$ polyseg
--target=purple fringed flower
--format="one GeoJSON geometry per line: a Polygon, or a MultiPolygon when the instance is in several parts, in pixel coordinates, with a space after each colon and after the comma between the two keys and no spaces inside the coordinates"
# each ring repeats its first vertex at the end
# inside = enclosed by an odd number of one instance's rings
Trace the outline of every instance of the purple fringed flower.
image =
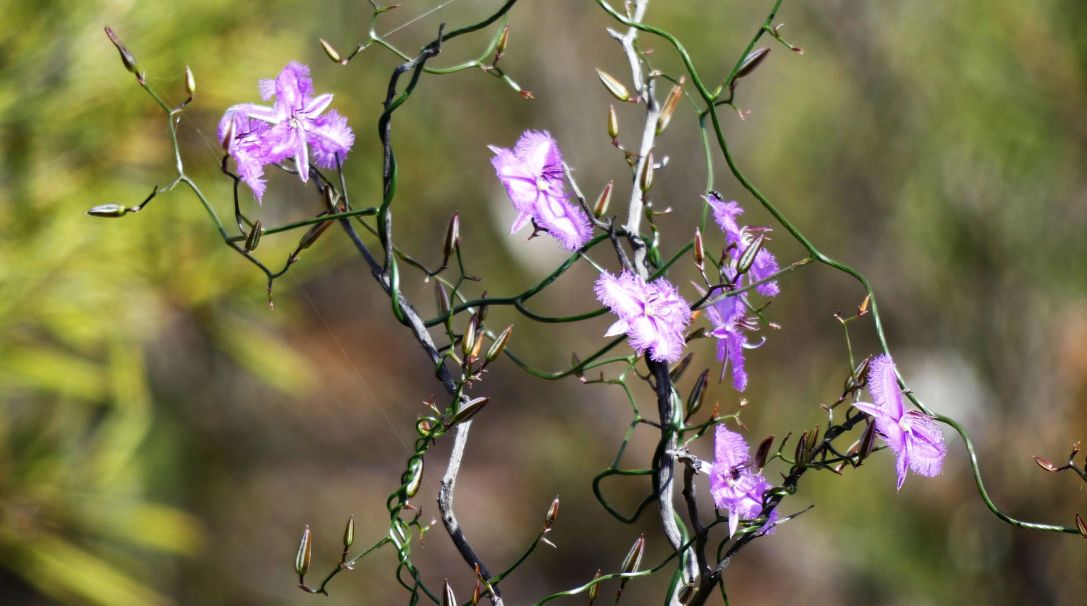
{"type": "Polygon", "coordinates": [[[489,145],[490,150],[495,154],[492,163],[518,215],[511,227],[511,234],[520,230],[531,220],[535,227],[545,230],[554,237],[568,250],[578,250],[591,236],[591,224],[585,212],[578,206],[569,202],[565,186],[563,160],[557,144],[548,132],[524,131],[513,150],[489,145]]]}
{"type": "Polygon", "coordinates": [[[741,392],[746,389],[748,378],[745,368],[744,350],[758,347],[762,343],[750,343],[744,332],[756,330],[757,326],[748,316],[745,294],[723,298],[706,308],[706,315],[713,327],[709,334],[718,339],[717,350],[717,360],[723,362],[721,373],[721,380],[731,365],[733,384],[736,390],[741,392]]]}
{"type": "Polygon", "coordinates": [[[606,272],[602,273],[596,282],[595,291],[598,300],[612,310],[619,318],[608,330],[605,336],[613,336],[624,333],[628,335],[630,344],[639,355],[649,350],[651,359],[661,362],[674,362],[680,359],[685,343],[684,331],[690,321],[691,313],[689,306],[672,284],[662,278],[647,283],[643,278],[625,270],[618,278],[606,272]]]}
{"type": "Polygon", "coordinates": [[[868,371],[868,389],[875,403],[855,402],[853,406],[874,417],[876,430],[896,456],[897,488],[901,489],[909,469],[922,476],[932,477],[941,473],[943,459],[946,453],[943,436],[935,420],[930,416],[919,411],[906,410],[898,383],[894,364],[889,356],[881,355],[870,361],[868,371]]]}
{"type": "Polygon", "coordinates": [[[274,80],[260,80],[260,90],[263,100],[274,100],[272,107],[253,104],[238,104],[228,109],[219,123],[219,137],[237,164],[239,176],[251,189],[259,202],[264,192],[263,167],[293,157],[301,181],[308,182],[311,152],[317,165],[326,168],[333,168],[344,159],[354,142],[354,135],[345,118],[333,109],[325,112],[332,100],[331,93],[315,96],[308,66],[293,62],[287,65],[274,80]]]}
{"type": "MultiPolygon", "coordinates": [[[[741,227],[736,219],[745,212],[736,201],[724,201],[716,191],[710,191],[706,199],[711,206],[715,220],[725,235],[727,244],[732,246],[731,258],[734,262],[739,260],[745,249],[753,243],[757,236],[757,230],[746,226],[741,227]]],[[[780,270],[775,256],[764,247],[759,250],[746,274],[749,283],[754,283],[769,277],[780,270]]],[[[769,298],[779,295],[779,287],[776,280],[763,283],[755,287],[758,293],[769,298]]]]}
{"type": "MultiPolygon", "coordinates": [[[[729,430],[723,425],[717,425],[715,436],[715,454],[710,474],[710,493],[717,508],[728,512],[730,537],[734,534],[741,519],[753,519],[759,517],[763,508],[763,494],[772,486],[760,473],[753,471],[749,447],[741,434],[729,430]]],[[[776,518],[776,511],[771,511],[767,524],[772,524],[776,518]]]]}

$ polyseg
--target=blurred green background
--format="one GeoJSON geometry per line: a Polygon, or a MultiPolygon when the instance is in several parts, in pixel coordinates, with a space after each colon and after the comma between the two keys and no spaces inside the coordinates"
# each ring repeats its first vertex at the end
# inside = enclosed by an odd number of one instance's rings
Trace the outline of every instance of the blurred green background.
{"type": "MultiPolygon", "coordinates": [[[[173,175],[163,116],[122,67],[101,29],[112,24],[167,100],[182,100],[185,64],[195,72],[199,95],[179,124],[188,171],[225,211],[230,185],[219,173],[215,124],[230,103],[258,100],[256,84],[293,59],[312,64],[318,91],[331,91],[359,137],[346,165],[356,206],[378,200],[381,161],[374,126],[394,58],[373,48],[344,69],[323,58],[317,37],[349,50],[368,27],[365,2],[0,2],[0,432],[0,604],[162,604],[249,605],[402,603],[388,549],[334,582],[330,600],[294,590],[293,554],[304,523],[315,528],[315,571],[335,563],[343,520],[355,514],[360,545],[385,532],[384,498],[397,485],[423,400],[440,391],[408,333],[391,323],[387,301],[339,232],[330,231],[276,287],[274,310],[267,305],[261,274],[222,245],[196,200],[178,190],[119,222],[91,219],[83,211],[104,201],[134,204],[173,175]]],[[[1066,524],[1087,507],[1083,483],[1039,471],[1031,455],[1060,459],[1087,428],[1087,3],[979,1],[827,2],[786,2],[778,18],[803,57],[776,45],[767,62],[739,87],[738,104],[752,115],[722,114],[737,158],[754,181],[825,251],[858,267],[874,281],[899,367],[929,406],[960,418],[974,434],[994,499],[1015,516],[1066,524]]],[[[952,439],[945,474],[931,481],[912,476],[897,495],[889,455],[842,476],[809,476],[785,508],[817,507],[743,553],[727,572],[732,604],[1083,604],[1087,548],[1080,538],[1015,531],[987,513],[973,488],[961,445],[952,439]]],[[[436,260],[448,215],[460,211],[469,266],[493,295],[513,292],[538,280],[562,255],[553,242],[505,236],[511,213],[491,170],[485,144],[511,145],[523,128],[551,129],[590,196],[609,179],[626,184],[625,165],[604,134],[608,95],[595,80],[594,66],[623,75],[625,62],[593,2],[525,2],[512,11],[506,70],[537,98],[530,102],[478,71],[426,78],[393,127],[400,160],[399,239],[425,259],[436,260]]],[[[617,566],[634,537],[647,530],[652,560],[665,552],[652,515],[629,527],[613,522],[592,500],[589,479],[609,462],[630,414],[616,388],[534,380],[501,361],[480,388],[493,402],[476,424],[458,489],[461,522],[485,558],[501,569],[532,539],[554,493],[564,503],[551,540],[504,587],[509,604],[523,604],[617,566]]],[[[787,277],[769,313],[783,327],[749,357],[752,379],[745,416],[753,440],[811,426],[840,389],[846,352],[833,313],[859,304],[860,291],[845,277],[813,266],[787,277]]],[[[680,34],[709,81],[723,78],[762,19],[770,2],[692,0],[653,3],[648,19],[680,34]]],[[[706,178],[696,127],[686,106],[657,147],[672,160],[654,186],[668,253],[689,236],[706,178]]],[[[605,317],[586,326],[539,326],[494,309],[493,325],[516,322],[514,345],[551,369],[601,344],[605,317]]],[[[259,213],[266,225],[315,213],[320,203],[287,176],[275,175],[259,213]]],[[[462,597],[470,594],[471,577],[438,527],[416,553],[430,582],[449,577],[462,597]]],[[[410,50],[432,37],[440,20],[465,24],[499,4],[493,0],[461,0],[395,33],[390,40],[410,50]]],[[[592,271],[579,267],[533,307],[558,312],[590,309],[592,271]]],[[[406,0],[377,27],[389,31],[437,5],[437,0],[406,0]]],[[[717,188],[746,205],[750,224],[770,223],[718,164],[717,188]]],[[[446,443],[432,454],[420,503],[429,518],[446,443]]],[[[489,40],[485,34],[452,43],[436,64],[471,56],[489,40]]],[[[659,579],[630,585],[628,603],[659,604],[659,579]]],[[[647,484],[634,480],[607,486],[618,501],[632,506],[647,484]]],[[[646,39],[657,67],[677,75],[680,68],[662,42],[646,39]]],[[[262,243],[260,253],[277,265],[295,240],[288,236],[262,243]]],[[[429,310],[430,286],[409,275],[404,289],[429,310]]],[[[780,231],[772,246],[784,263],[802,256],[780,231]]],[[[653,437],[647,434],[629,452],[631,466],[649,460],[653,437]]],[[[730,411],[739,401],[728,386],[715,385],[710,397],[730,411]]],[[[621,111],[622,136],[632,142],[638,107],[621,111]]],[[[870,326],[858,324],[855,347],[874,351],[870,326]]],[[[702,364],[711,362],[711,343],[698,341],[702,364]]]]}

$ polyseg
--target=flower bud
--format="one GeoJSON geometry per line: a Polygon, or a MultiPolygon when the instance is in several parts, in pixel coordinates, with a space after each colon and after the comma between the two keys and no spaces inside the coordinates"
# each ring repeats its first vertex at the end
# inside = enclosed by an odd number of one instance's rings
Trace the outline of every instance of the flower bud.
{"type": "Polygon", "coordinates": [[[734,81],[746,76],[753,72],[765,59],[771,49],[764,47],[753,50],[745,57],[735,75],[734,81]]]}
{"type": "Polygon", "coordinates": [[[858,463],[864,460],[870,455],[874,448],[876,432],[875,423],[870,421],[862,438],[858,454],[858,463]]]}
{"type": "Polygon", "coordinates": [[[513,325],[510,325],[501,332],[489,348],[486,354],[486,362],[493,362],[503,352],[511,337],[513,325]]]}
{"type": "Polygon", "coordinates": [[[308,571],[310,564],[312,552],[312,541],[310,528],[306,524],[299,546],[296,556],[296,572],[301,580],[308,571]]]}
{"type": "Polygon", "coordinates": [[[686,408],[687,411],[686,416],[688,418],[697,412],[702,405],[705,397],[706,389],[708,382],[708,377],[709,369],[705,369],[699,376],[687,399],[686,408]]]}
{"type": "Polygon", "coordinates": [[[624,102],[632,100],[628,88],[618,80],[609,74],[597,68],[596,71],[600,80],[608,91],[618,100],[624,102]]]}
{"type": "Polygon", "coordinates": [[[319,38],[319,42],[323,50],[330,60],[336,63],[342,63],[342,57],[332,45],[323,38],[319,38]]]}
{"type": "Polygon", "coordinates": [[[260,220],[257,220],[254,224],[251,231],[246,238],[244,246],[244,250],[247,252],[251,252],[257,248],[263,232],[263,228],[260,220]]]}
{"type": "Polygon", "coordinates": [[[649,152],[643,162],[638,181],[639,187],[642,192],[648,192],[652,186],[654,171],[654,161],[652,152],[649,152]]]}
{"type": "Polygon", "coordinates": [[[682,85],[676,85],[671,90],[663,105],[657,121],[656,130],[656,134],[661,134],[667,127],[682,97],[682,85]]]}
{"type": "Polygon", "coordinates": [[[482,595],[482,586],[478,579],[474,586],[472,595],[470,599],[471,606],[476,606],[480,602],[482,595]]]}
{"type": "Polygon", "coordinates": [[[476,334],[478,330],[478,322],[477,318],[474,314],[470,319],[464,331],[461,341],[461,347],[463,355],[466,357],[470,355],[474,348],[476,343],[476,334]]]}
{"type": "Polygon", "coordinates": [[[345,550],[350,548],[354,541],[355,522],[353,516],[349,516],[345,529],[343,540],[345,550]]]}
{"type": "Polygon", "coordinates": [[[693,358],[693,354],[688,354],[669,372],[670,378],[673,383],[678,382],[682,375],[688,367],[693,358]]]}
{"type": "Polygon", "coordinates": [[[761,471],[765,466],[776,435],[771,434],[761,442],[757,448],[754,460],[756,467],[761,471]]]}
{"type": "Polygon", "coordinates": [[[449,222],[443,246],[443,254],[447,260],[454,250],[459,248],[460,243],[459,226],[459,213],[454,213],[449,222]]]}
{"type": "Polygon", "coordinates": [[[696,266],[701,272],[704,271],[704,257],[705,259],[704,246],[702,236],[700,229],[696,228],[693,244],[693,255],[696,266]]]}
{"type": "Polygon", "coordinates": [[[510,28],[507,24],[503,29],[498,39],[496,46],[495,61],[501,58],[507,47],[509,39],[510,28]]]}
{"type": "Polygon", "coordinates": [[[424,467],[423,458],[418,456],[414,456],[409,460],[407,469],[402,479],[404,494],[409,498],[413,497],[417,494],[421,484],[424,467]]]}
{"type": "Polygon", "coordinates": [[[447,580],[445,580],[442,595],[441,606],[458,606],[455,596],[451,587],[447,580]]]}
{"type": "Polygon", "coordinates": [[[794,449],[794,461],[796,465],[803,465],[807,463],[809,451],[808,444],[808,432],[804,431],[799,438],[794,449]]]}
{"type": "Polygon", "coordinates": [[[1080,533],[1083,537],[1087,538],[1087,523],[1077,512],[1075,515],[1075,521],[1076,527],[1080,533]]]}
{"type": "Polygon", "coordinates": [[[602,218],[607,211],[611,199],[614,182],[610,179],[599,195],[593,207],[593,213],[596,218],[602,218]]]}
{"type": "Polygon", "coordinates": [[[609,111],[607,123],[607,131],[609,136],[613,141],[617,140],[619,133],[619,128],[617,116],[614,105],[609,104],[609,111]]]}
{"type": "Polygon", "coordinates": [[[760,233],[747,247],[741,255],[737,265],[737,273],[743,274],[748,271],[754,262],[757,255],[762,248],[765,241],[765,235],[760,233]]]}
{"type": "Polygon", "coordinates": [[[220,142],[223,150],[229,153],[230,151],[231,145],[236,135],[236,128],[234,119],[229,120],[225,129],[224,128],[223,136],[220,142]]]}
{"type": "Polygon", "coordinates": [[[102,204],[94,207],[88,210],[87,214],[91,216],[109,218],[118,218],[124,216],[130,209],[123,205],[119,204],[102,204]]]}
{"type": "Polygon", "coordinates": [[[186,66],[185,71],[185,87],[188,94],[190,98],[195,96],[196,88],[196,84],[194,75],[189,66],[186,66]]]}
{"type": "Polygon", "coordinates": [[[437,314],[441,317],[445,317],[449,314],[451,304],[448,292],[442,283],[438,281],[435,281],[435,298],[437,314]]]}
{"type": "Polygon", "coordinates": [[[120,40],[110,26],[105,26],[105,33],[118,51],[125,68],[130,72],[134,74],[138,73],[138,67],[136,59],[120,40]]]}
{"type": "Polygon", "coordinates": [[[547,530],[551,528],[557,517],[559,509],[560,503],[559,497],[556,495],[550,505],[546,515],[544,528],[547,530]]]}
{"type": "Polygon", "coordinates": [[[303,250],[308,248],[314,244],[332,224],[332,221],[324,221],[311,227],[301,239],[298,246],[299,250],[303,250]]]}
{"type": "Polygon", "coordinates": [[[644,552],[646,540],[644,534],[635,541],[624,559],[620,569],[623,574],[633,573],[638,571],[644,552]]]}
{"type": "MultiPolygon", "coordinates": [[[[588,598],[590,606],[592,605],[597,598],[599,594],[600,583],[595,583],[588,589],[588,598]]],[[[602,576],[602,572],[599,568],[595,574],[593,578],[594,582],[602,576]]]]}
{"type": "Polygon", "coordinates": [[[1052,463],[1046,459],[1038,456],[1034,456],[1033,458],[1036,464],[1043,469],[1050,472],[1054,472],[1058,471],[1057,467],[1052,463]]]}
{"type": "Polygon", "coordinates": [[[450,424],[453,425],[466,421],[480,410],[489,402],[489,398],[485,397],[478,397],[460,405],[459,406],[450,424]]]}

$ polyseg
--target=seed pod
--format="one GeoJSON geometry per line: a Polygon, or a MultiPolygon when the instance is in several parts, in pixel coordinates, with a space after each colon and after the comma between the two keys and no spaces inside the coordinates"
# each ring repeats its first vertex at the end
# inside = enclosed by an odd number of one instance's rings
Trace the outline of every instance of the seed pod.
{"type": "Polygon", "coordinates": [[[800,436],[794,449],[794,461],[796,465],[803,465],[807,463],[808,447],[808,433],[804,432],[800,436]]]}
{"type": "Polygon", "coordinates": [[[332,45],[323,38],[319,38],[319,42],[323,50],[330,60],[337,63],[342,63],[342,57],[332,45]]]}
{"type": "Polygon", "coordinates": [[[610,138],[614,141],[618,138],[619,132],[619,128],[617,116],[614,105],[609,104],[609,111],[607,125],[607,131],[610,138]]]}
{"type": "Polygon", "coordinates": [[[602,218],[607,211],[610,201],[612,193],[614,182],[610,179],[599,195],[593,207],[593,213],[596,218],[602,218]]]}
{"type": "Polygon", "coordinates": [[[296,556],[296,572],[301,580],[308,571],[310,564],[312,552],[312,541],[310,528],[306,524],[299,546],[296,556]]]}
{"type": "Polygon", "coordinates": [[[1056,472],[1057,470],[1056,466],[1052,463],[1046,459],[1038,456],[1034,456],[1033,458],[1036,464],[1043,469],[1050,472],[1056,472]]]}
{"type": "Polygon", "coordinates": [[[478,412],[489,402],[489,398],[485,397],[477,397],[460,406],[449,424],[454,425],[465,421],[478,412]]]}
{"type": "Polygon", "coordinates": [[[354,540],[355,522],[353,516],[349,516],[344,533],[343,542],[345,550],[350,548],[352,545],[354,540]]]}
{"type": "Polygon", "coordinates": [[[223,150],[229,153],[233,141],[236,135],[236,128],[234,120],[229,120],[225,129],[224,129],[222,138],[220,142],[223,150]]]}
{"type": "Polygon", "coordinates": [[[460,244],[459,225],[459,213],[454,213],[449,222],[443,246],[443,254],[447,260],[454,250],[458,248],[460,244]]]}
{"type": "Polygon", "coordinates": [[[486,362],[493,362],[503,352],[511,337],[513,325],[510,325],[499,334],[486,353],[486,362]]]}
{"type": "Polygon", "coordinates": [[[502,56],[506,49],[508,44],[510,30],[508,25],[506,25],[499,36],[496,48],[495,60],[497,61],[502,56]]]}
{"type": "Polygon", "coordinates": [[[737,80],[750,74],[763,62],[770,51],[770,48],[763,47],[751,51],[744,59],[733,80],[737,80]]]}
{"type": "Polygon", "coordinates": [[[256,249],[263,233],[263,228],[260,220],[256,220],[251,231],[246,238],[244,246],[244,250],[247,252],[251,252],[256,249]]]}
{"type": "Polygon", "coordinates": [[[105,26],[105,33],[118,51],[120,55],[125,68],[133,74],[137,74],[138,68],[136,59],[121,41],[110,26],[105,26]]]}
{"type": "Polygon", "coordinates": [[[671,90],[663,105],[657,121],[656,130],[656,134],[661,134],[667,127],[682,97],[682,86],[676,85],[671,90]]]}
{"type": "Polygon", "coordinates": [[[323,221],[323,222],[316,224],[309,229],[299,242],[298,250],[303,250],[308,248],[314,244],[332,224],[332,221],[323,221]]]}
{"type": "Polygon", "coordinates": [[[633,573],[638,571],[644,552],[646,540],[644,534],[635,541],[624,559],[620,569],[623,574],[633,573]]]}
{"type": "Polygon", "coordinates": [[[670,378],[673,383],[678,382],[693,358],[693,354],[687,354],[669,373],[670,378]]]}
{"type": "Polygon", "coordinates": [[[705,397],[706,389],[708,382],[708,377],[709,369],[705,369],[699,376],[687,399],[686,406],[687,413],[685,418],[688,418],[696,413],[701,407],[705,397]]]}
{"type": "Polygon", "coordinates": [[[630,101],[631,97],[629,89],[618,80],[609,74],[597,68],[596,71],[600,80],[611,94],[618,100],[625,102],[630,101]]]}
{"type": "Polygon", "coordinates": [[[185,84],[186,90],[190,98],[195,97],[196,88],[196,84],[194,75],[189,66],[185,66],[185,84]]]}
{"type": "Polygon", "coordinates": [[[858,463],[866,459],[871,453],[874,447],[876,431],[875,423],[870,421],[862,438],[859,451],[858,463]]]}
{"type": "Polygon", "coordinates": [[[652,152],[649,152],[644,161],[640,172],[638,181],[639,187],[642,192],[648,192],[652,186],[654,173],[654,162],[652,152]]]}
{"type": "Polygon", "coordinates": [[[107,218],[118,218],[124,216],[129,210],[126,206],[119,204],[102,204],[94,207],[88,210],[87,214],[91,216],[107,218]]]}
{"type": "Polygon", "coordinates": [[[1087,538],[1087,523],[1077,512],[1075,515],[1075,522],[1076,526],[1080,533],[1083,537],[1087,538]]]}
{"type": "Polygon", "coordinates": [[[445,580],[442,595],[441,606],[457,606],[457,602],[455,596],[451,587],[447,580],[445,580]]]}
{"type": "Polygon", "coordinates": [[[771,448],[775,438],[775,434],[771,434],[760,443],[756,451],[755,459],[754,460],[757,467],[760,470],[765,467],[769,454],[771,448]]]}
{"type": "Polygon", "coordinates": [[[549,508],[545,517],[545,522],[544,529],[550,529],[557,517],[559,509],[560,503],[559,497],[556,494],[549,508]]]}
{"type": "MultiPolygon", "coordinates": [[[[589,605],[591,606],[597,598],[599,594],[600,583],[595,583],[590,587],[588,591],[588,595],[589,605]]],[[[602,572],[599,568],[595,574],[593,578],[594,582],[602,576],[602,572]]]]}
{"type": "Polygon", "coordinates": [[[696,228],[693,245],[693,255],[696,266],[700,272],[704,270],[704,257],[705,259],[704,246],[702,236],[700,229],[696,228]]]}
{"type": "Polygon", "coordinates": [[[742,274],[748,271],[752,265],[757,255],[761,250],[765,241],[765,235],[760,233],[747,247],[741,255],[737,265],[737,273],[742,274]]]}

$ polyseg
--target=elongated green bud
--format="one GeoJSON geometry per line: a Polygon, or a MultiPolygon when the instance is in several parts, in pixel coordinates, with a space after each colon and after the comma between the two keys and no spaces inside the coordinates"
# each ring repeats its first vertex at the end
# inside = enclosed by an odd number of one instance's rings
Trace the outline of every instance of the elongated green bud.
{"type": "Polygon", "coordinates": [[[676,110],[681,99],[683,90],[681,85],[675,85],[671,90],[663,105],[657,121],[656,132],[659,136],[667,128],[673,115],[676,110]]]}
{"type": "Polygon", "coordinates": [[[609,136],[613,141],[617,140],[619,133],[619,129],[618,120],[614,105],[609,104],[609,111],[607,125],[607,131],[609,136]]]}
{"type": "MultiPolygon", "coordinates": [[[[590,587],[588,591],[588,595],[589,605],[591,606],[598,597],[599,593],[600,583],[595,583],[590,587]]],[[[593,578],[594,582],[602,576],[602,571],[598,569],[595,574],[593,578]]]]}
{"type": "Polygon", "coordinates": [[[614,183],[613,181],[609,180],[599,195],[594,205],[593,210],[594,216],[597,218],[602,218],[607,211],[611,199],[614,183]]]}
{"type": "Polygon", "coordinates": [[[596,71],[600,80],[612,96],[621,101],[626,102],[631,100],[631,95],[627,87],[618,80],[609,74],[597,68],[596,71]]]}
{"type": "Polygon", "coordinates": [[[442,595],[441,606],[457,606],[457,602],[453,591],[447,579],[445,580],[442,595]]]}
{"type": "Polygon", "coordinates": [[[119,53],[125,68],[133,74],[137,74],[138,70],[137,60],[125,46],[110,26],[106,26],[104,31],[119,53]]]}
{"type": "Polygon", "coordinates": [[[196,84],[194,75],[190,67],[186,65],[185,72],[185,84],[186,90],[190,98],[195,96],[196,88],[196,84]]]}
{"type": "Polygon", "coordinates": [[[409,498],[413,497],[417,494],[420,487],[423,475],[424,466],[423,459],[418,456],[410,458],[403,482],[405,495],[409,498]]]}
{"type": "Polygon", "coordinates": [[[485,397],[477,397],[459,406],[450,424],[453,425],[466,421],[480,410],[489,402],[489,398],[485,397]]]}
{"type": "Polygon", "coordinates": [[[747,272],[755,261],[757,255],[764,245],[765,239],[765,235],[760,233],[747,247],[741,255],[737,265],[737,272],[741,274],[747,272]]]}
{"type": "Polygon", "coordinates": [[[323,221],[323,222],[316,224],[309,229],[299,242],[299,249],[302,250],[306,249],[313,245],[333,223],[332,221],[323,221]]]}
{"type": "Polygon", "coordinates": [[[544,526],[545,530],[550,529],[557,517],[559,511],[560,501],[558,496],[556,495],[550,505],[545,518],[545,524],[544,526]]]}
{"type": "Polygon", "coordinates": [[[464,331],[461,342],[461,347],[463,355],[467,357],[471,354],[476,344],[476,340],[478,329],[478,323],[477,318],[474,314],[470,319],[464,331]]]}
{"type": "Polygon", "coordinates": [[[459,248],[460,244],[459,223],[459,213],[454,213],[449,222],[443,246],[443,253],[446,259],[450,256],[455,249],[459,248]]]}
{"type": "Polygon", "coordinates": [[[509,39],[510,29],[508,25],[505,25],[498,39],[496,50],[495,59],[496,61],[501,58],[508,45],[509,39]]]}
{"type": "Polygon", "coordinates": [[[251,252],[257,248],[263,233],[263,228],[260,220],[257,220],[254,224],[251,231],[248,235],[245,241],[244,250],[247,252],[251,252]]]}
{"type": "Polygon", "coordinates": [[[644,554],[646,540],[644,534],[635,541],[624,559],[620,569],[623,574],[627,574],[637,572],[640,566],[642,558],[644,554]]]}
{"type": "Polygon", "coordinates": [[[696,228],[693,245],[693,252],[692,252],[696,266],[700,271],[704,271],[704,263],[705,255],[702,235],[700,229],[696,228]]]}
{"type": "Polygon", "coordinates": [[[435,285],[435,298],[437,314],[441,317],[447,316],[450,310],[450,301],[449,294],[442,283],[436,280],[435,285]]]}
{"type": "Polygon", "coordinates": [[[342,58],[338,51],[327,41],[323,38],[319,38],[319,42],[326,56],[332,61],[336,63],[342,63],[342,58]]]}
{"type": "Polygon", "coordinates": [[[123,216],[131,210],[122,204],[104,204],[93,207],[87,211],[87,214],[91,216],[107,218],[118,218],[123,216]]]}
{"type": "Polygon", "coordinates": [[[487,362],[493,362],[503,352],[511,337],[513,325],[510,325],[501,332],[489,348],[486,354],[486,358],[487,362]]]}
{"type": "Polygon", "coordinates": [[[355,525],[354,516],[349,516],[344,533],[343,542],[345,550],[350,548],[354,541],[355,525]]]}
{"type": "Polygon", "coordinates": [[[654,161],[652,152],[649,153],[644,160],[638,181],[639,187],[642,192],[648,192],[651,188],[653,183],[654,169],[654,161]]]}
{"type": "Polygon", "coordinates": [[[705,369],[699,376],[687,399],[687,417],[689,417],[697,412],[701,407],[705,398],[706,388],[708,384],[708,377],[709,369],[705,369]]]}
{"type": "Polygon", "coordinates": [[[736,74],[735,79],[739,79],[750,74],[763,62],[770,51],[770,48],[763,47],[751,51],[744,59],[736,74]]]}
{"type": "Polygon", "coordinates": [[[295,564],[297,573],[301,581],[308,571],[310,564],[312,552],[312,541],[310,528],[306,524],[299,546],[296,556],[296,560],[295,564]]]}

